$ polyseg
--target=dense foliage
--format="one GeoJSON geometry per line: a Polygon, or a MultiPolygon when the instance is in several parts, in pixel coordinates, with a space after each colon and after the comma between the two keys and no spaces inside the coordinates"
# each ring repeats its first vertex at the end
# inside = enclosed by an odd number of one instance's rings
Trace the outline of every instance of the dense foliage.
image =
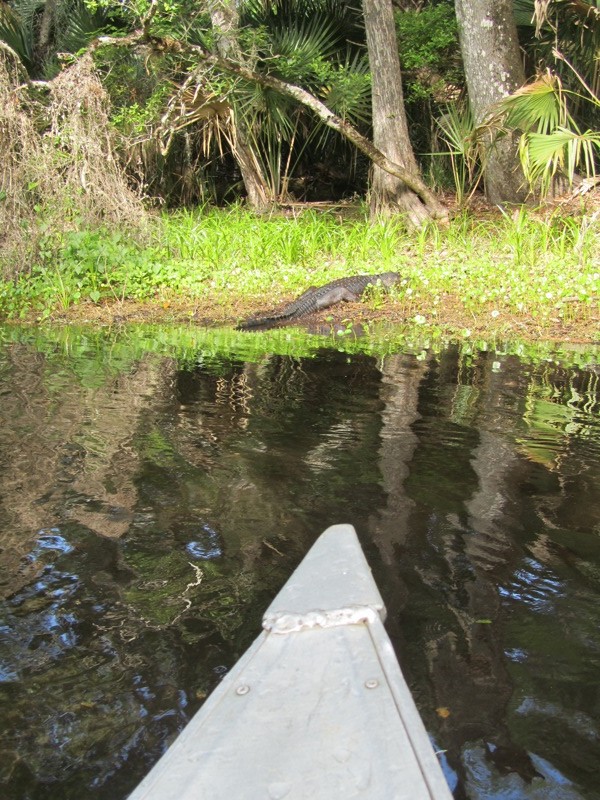
{"type": "MultiPolygon", "coordinates": [[[[168,47],[168,41],[191,42],[213,50],[220,34],[213,25],[208,8],[185,0],[170,0],[156,6],[150,29],[161,46],[136,48],[105,47],[95,50],[95,60],[113,108],[113,122],[121,136],[121,154],[130,174],[148,195],[170,205],[233,200],[242,189],[233,154],[236,139],[226,112],[233,107],[245,113],[252,150],[270,184],[274,198],[329,199],[365,191],[368,164],[350,153],[346,144],[318,124],[309,112],[274,92],[207,68],[168,47]]],[[[242,57],[255,68],[308,89],[332,109],[369,133],[369,74],[362,16],[356,5],[345,0],[272,0],[248,0],[240,6],[239,27],[235,33],[242,57]]],[[[464,89],[453,4],[450,0],[398,4],[396,19],[408,114],[414,146],[426,164],[432,151],[446,149],[447,139],[438,144],[437,120],[452,112],[464,89]]],[[[106,0],[61,0],[52,4],[39,0],[13,0],[0,8],[0,36],[32,78],[52,78],[65,63],[66,54],[75,54],[101,34],[124,35],[138,28],[153,6],[148,0],[120,6],[106,0]]],[[[515,11],[531,77],[543,69],[554,70],[562,82],[555,95],[563,101],[567,90],[571,126],[582,132],[596,124],[598,105],[598,72],[594,70],[600,39],[600,9],[596,3],[566,3],[561,0],[534,6],[533,0],[515,0],[515,11]]],[[[443,181],[436,158],[434,173],[443,181]]]]}

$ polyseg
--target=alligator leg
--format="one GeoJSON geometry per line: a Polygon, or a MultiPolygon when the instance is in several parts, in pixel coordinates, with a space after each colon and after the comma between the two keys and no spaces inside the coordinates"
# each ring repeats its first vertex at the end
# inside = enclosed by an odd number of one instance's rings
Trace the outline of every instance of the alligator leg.
{"type": "Polygon", "coordinates": [[[350,302],[358,300],[359,295],[350,291],[344,287],[335,287],[320,298],[317,299],[315,303],[315,310],[320,310],[331,306],[342,301],[350,302]]]}

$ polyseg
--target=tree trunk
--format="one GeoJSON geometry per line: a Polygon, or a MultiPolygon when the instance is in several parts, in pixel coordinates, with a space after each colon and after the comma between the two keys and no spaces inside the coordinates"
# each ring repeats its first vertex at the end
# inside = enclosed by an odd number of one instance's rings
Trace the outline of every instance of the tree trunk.
{"type": "MultiPolygon", "coordinates": [[[[271,204],[274,200],[255,154],[248,142],[248,133],[245,122],[235,107],[233,113],[234,117],[233,128],[234,145],[233,154],[239,167],[247,194],[249,204],[252,208],[261,209],[271,204]]],[[[212,25],[217,34],[217,51],[222,58],[230,59],[242,65],[243,61],[236,35],[239,24],[239,16],[235,0],[209,0],[208,4],[212,25]]]]}
{"type": "Polygon", "coordinates": [[[36,39],[34,45],[34,59],[37,71],[42,72],[45,61],[50,53],[56,24],[58,0],[46,0],[43,7],[36,39]]]}
{"type": "MultiPolygon", "coordinates": [[[[512,0],[455,0],[460,43],[465,70],[469,98],[476,124],[482,124],[494,104],[524,84],[525,78],[519,47],[512,0]]],[[[484,173],[485,191],[487,199],[494,204],[523,202],[527,194],[526,185],[518,155],[518,133],[510,134],[494,139],[490,138],[484,173]]]]}
{"type": "MultiPolygon", "coordinates": [[[[402,166],[416,176],[420,174],[410,141],[404,105],[398,47],[391,0],[363,0],[363,9],[372,82],[373,144],[393,162],[402,166]]],[[[420,226],[430,215],[422,200],[397,177],[374,166],[371,190],[371,215],[376,216],[404,212],[413,225],[420,226]]]]}

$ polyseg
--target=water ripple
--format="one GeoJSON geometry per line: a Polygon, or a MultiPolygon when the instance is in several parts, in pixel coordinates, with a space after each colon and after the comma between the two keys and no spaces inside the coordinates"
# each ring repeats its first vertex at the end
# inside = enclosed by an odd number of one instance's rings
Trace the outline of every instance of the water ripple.
{"type": "Polygon", "coordinates": [[[186,551],[191,558],[198,559],[208,560],[220,557],[223,553],[219,535],[208,524],[203,524],[201,530],[201,538],[188,542],[186,546],[186,551]]]}
{"type": "Polygon", "coordinates": [[[511,581],[503,586],[499,586],[499,593],[504,599],[523,604],[538,612],[548,613],[554,610],[556,600],[565,595],[565,587],[559,578],[549,569],[534,559],[528,557],[524,562],[523,566],[514,573],[511,581]]]}

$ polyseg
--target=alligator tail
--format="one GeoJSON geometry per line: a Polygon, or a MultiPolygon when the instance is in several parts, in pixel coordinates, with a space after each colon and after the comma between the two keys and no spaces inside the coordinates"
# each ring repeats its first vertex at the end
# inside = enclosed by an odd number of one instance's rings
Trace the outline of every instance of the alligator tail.
{"type": "Polygon", "coordinates": [[[263,328],[266,329],[271,327],[288,318],[286,315],[275,315],[275,316],[256,318],[246,320],[236,326],[236,330],[244,331],[245,330],[251,330],[263,328]]]}

